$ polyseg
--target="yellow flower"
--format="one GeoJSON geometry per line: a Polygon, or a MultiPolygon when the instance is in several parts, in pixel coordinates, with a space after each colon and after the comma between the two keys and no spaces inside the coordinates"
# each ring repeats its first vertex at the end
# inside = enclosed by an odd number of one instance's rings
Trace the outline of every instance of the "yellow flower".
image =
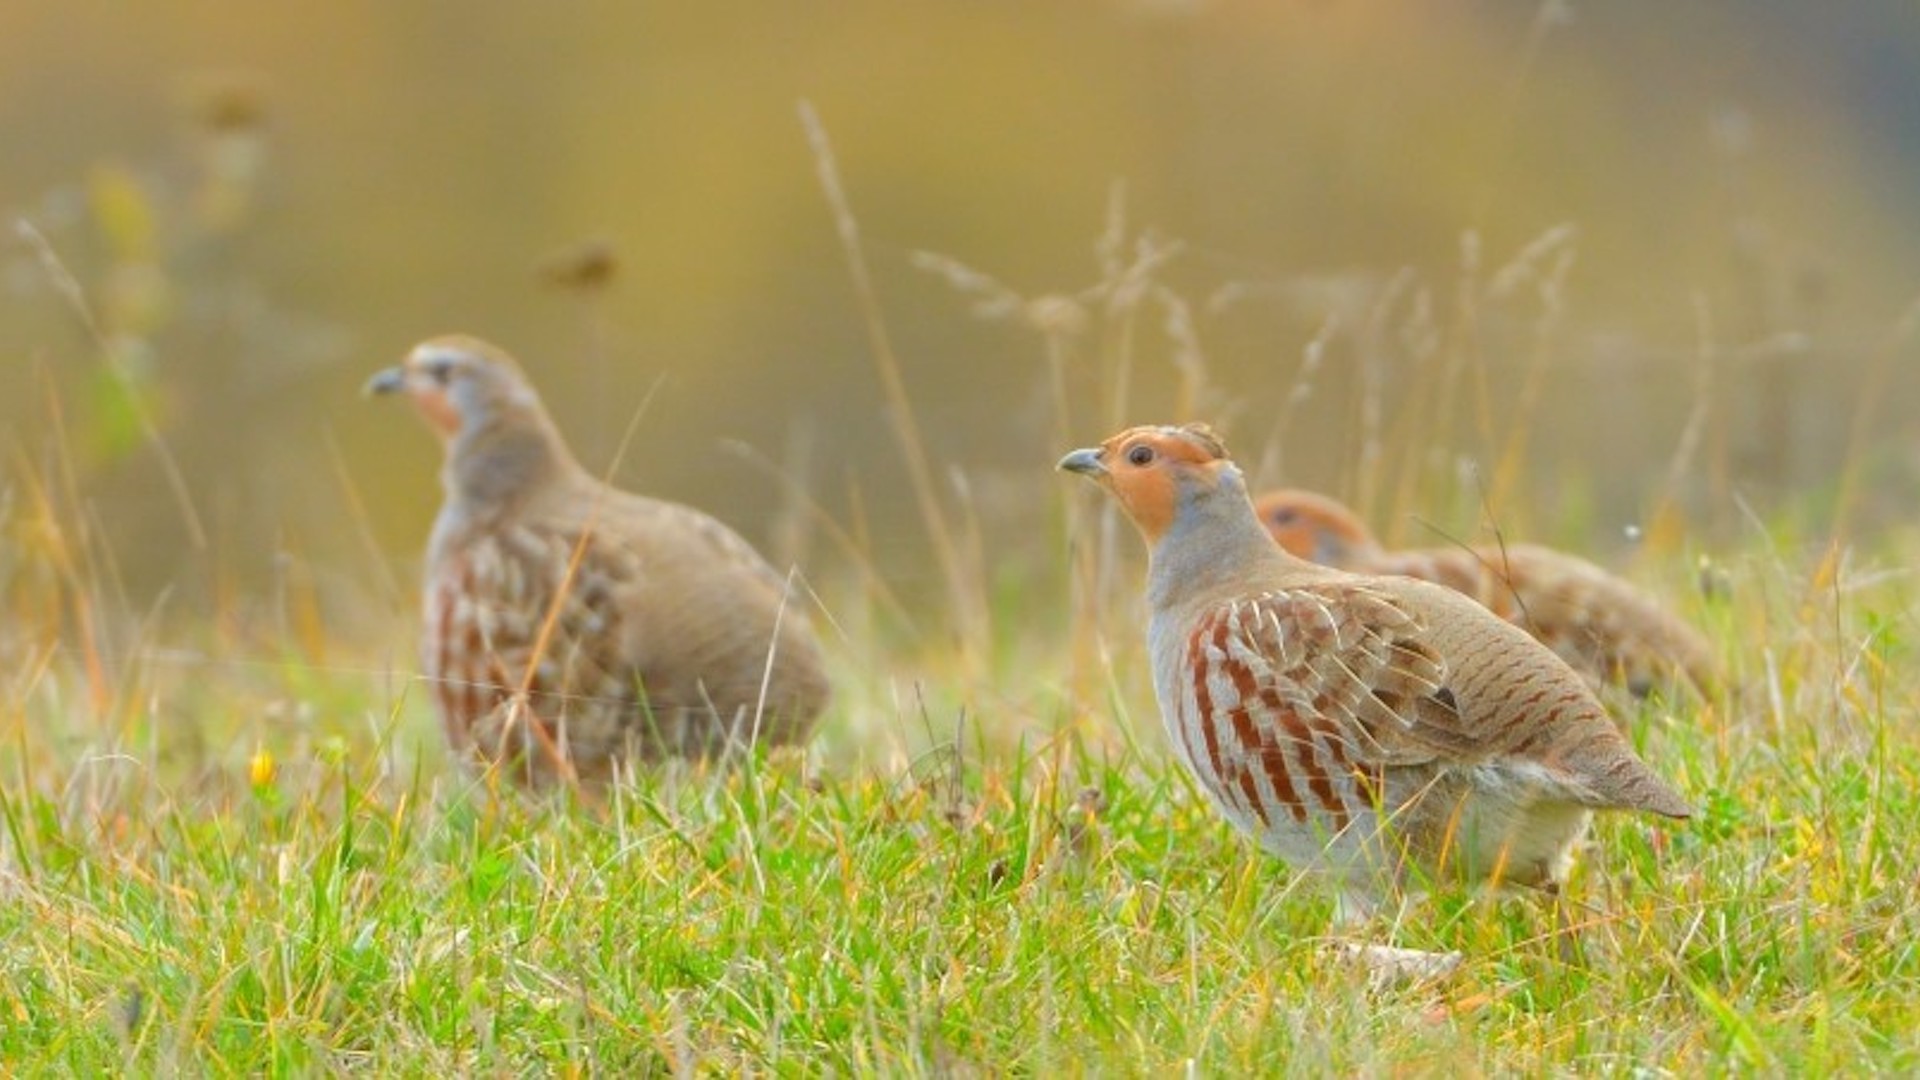
{"type": "Polygon", "coordinates": [[[256,750],[250,761],[249,772],[251,783],[256,788],[264,788],[272,784],[277,774],[277,765],[275,759],[270,751],[263,747],[256,750]]]}

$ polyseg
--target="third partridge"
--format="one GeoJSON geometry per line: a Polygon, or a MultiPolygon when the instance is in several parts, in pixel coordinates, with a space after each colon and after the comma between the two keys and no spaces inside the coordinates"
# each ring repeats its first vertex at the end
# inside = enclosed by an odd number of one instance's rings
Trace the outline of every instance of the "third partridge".
{"type": "Polygon", "coordinates": [[[1633,584],[1573,555],[1534,545],[1490,545],[1387,551],[1347,506],[1315,492],[1288,489],[1269,492],[1254,502],[1261,520],[1276,540],[1292,554],[1320,563],[1360,573],[1405,575],[1445,585],[1471,597],[1501,617],[1527,630],[1578,670],[1598,680],[1615,680],[1641,695],[1679,675],[1702,693],[1712,693],[1721,680],[1714,652],[1704,636],[1633,584]]]}

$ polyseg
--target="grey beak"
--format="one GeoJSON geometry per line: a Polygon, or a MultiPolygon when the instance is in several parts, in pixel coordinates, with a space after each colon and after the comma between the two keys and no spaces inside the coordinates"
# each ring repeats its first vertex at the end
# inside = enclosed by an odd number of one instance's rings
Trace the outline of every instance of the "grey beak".
{"type": "Polygon", "coordinates": [[[1076,450],[1068,454],[1059,461],[1057,468],[1061,470],[1095,477],[1105,475],[1108,471],[1101,460],[1101,450],[1097,448],[1085,448],[1076,450]]]}
{"type": "Polygon", "coordinates": [[[406,371],[404,367],[394,366],[380,371],[370,378],[362,387],[362,396],[369,397],[398,392],[405,388],[406,380],[406,371]]]}

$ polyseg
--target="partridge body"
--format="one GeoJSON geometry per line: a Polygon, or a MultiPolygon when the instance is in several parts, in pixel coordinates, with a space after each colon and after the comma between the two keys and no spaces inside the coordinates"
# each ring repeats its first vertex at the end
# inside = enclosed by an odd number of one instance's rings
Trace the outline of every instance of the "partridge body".
{"type": "Polygon", "coordinates": [[[749,740],[790,741],[805,737],[830,695],[817,645],[785,579],[729,528],[694,508],[613,489],[579,466],[512,358],[485,342],[458,336],[431,339],[367,383],[368,393],[405,393],[445,445],[444,499],[427,552],[422,661],[446,735],[455,750],[534,784],[558,778],[606,780],[623,760],[706,755],[749,740]]]}
{"type": "Polygon", "coordinates": [[[1063,459],[1060,467],[1094,478],[1116,498],[1150,545],[1148,641],[1158,704],[1174,750],[1226,818],[1291,864],[1332,875],[1349,912],[1362,911],[1409,882],[1408,870],[1546,887],[1557,884],[1594,810],[1629,809],[1685,819],[1690,806],[1635,756],[1584,680],[1538,641],[1452,590],[1409,578],[1354,575],[1300,560],[1274,543],[1254,512],[1239,471],[1211,431],[1197,426],[1133,428],[1063,459]]]}
{"type": "Polygon", "coordinates": [[[1702,693],[1712,693],[1721,682],[1718,663],[1706,638],[1638,587],[1584,559],[1536,545],[1453,547],[1392,551],[1384,549],[1358,517],[1342,503],[1314,492],[1290,489],[1270,492],[1254,501],[1257,513],[1276,541],[1297,557],[1358,573],[1409,576],[1440,584],[1471,597],[1500,617],[1523,628],[1581,672],[1599,681],[1615,681],[1641,696],[1680,677],[1702,693]]]}

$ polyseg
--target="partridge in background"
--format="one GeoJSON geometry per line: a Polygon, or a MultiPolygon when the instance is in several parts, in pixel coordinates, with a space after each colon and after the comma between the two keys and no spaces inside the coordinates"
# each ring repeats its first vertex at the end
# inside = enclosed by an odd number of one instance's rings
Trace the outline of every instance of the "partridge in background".
{"type": "Polygon", "coordinates": [[[1641,696],[1680,677],[1704,694],[1712,694],[1720,683],[1718,663],[1706,638],[1636,586],[1579,557],[1533,545],[1451,547],[1398,551],[1385,550],[1348,506],[1311,491],[1286,489],[1267,493],[1254,502],[1261,521],[1280,545],[1299,558],[1358,573],[1409,576],[1447,586],[1474,599],[1500,617],[1528,631],[1577,669],[1599,681],[1616,681],[1641,696]]]}
{"type": "Polygon", "coordinates": [[[498,763],[526,782],[608,779],[623,760],[708,755],[738,743],[795,741],[805,736],[830,696],[817,644],[787,582],[735,533],[700,510],[611,488],[578,465],[519,367],[505,352],[483,341],[451,335],[428,341],[367,383],[368,394],[404,394],[445,445],[444,500],[427,552],[422,661],[447,738],[456,750],[483,764],[498,763]]]}
{"type": "Polygon", "coordinates": [[[1533,638],[1452,590],[1405,577],[1360,576],[1305,562],[1272,543],[1222,442],[1205,426],[1134,428],[1064,457],[1059,467],[1091,478],[1109,490],[1149,544],[1147,640],[1158,703],[1173,748],[1223,815],[1289,864],[1331,876],[1349,916],[1366,913],[1388,896],[1443,875],[1546,888],[1557,887],[1594,810],[1626,809],[1686,819],[1689,804],[1638,760],[1583,678],[1533,638]]]}

